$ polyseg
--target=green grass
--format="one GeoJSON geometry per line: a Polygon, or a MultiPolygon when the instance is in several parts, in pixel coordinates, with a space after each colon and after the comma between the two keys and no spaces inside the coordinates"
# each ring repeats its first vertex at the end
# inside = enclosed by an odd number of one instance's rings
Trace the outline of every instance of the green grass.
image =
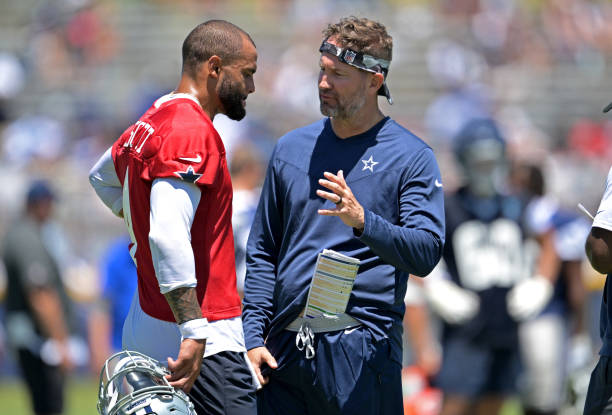
{"type": "MultiPolygon", "coordinates": [[[[98,380],[86,377],[73,377],[68,384],[65,409],[64,415],[97,415],[96,407],[98,380]]],[[[9,379],[0,379],[0,410],[3,414],[20,415],[32,415],[28,394],[24,386],[17,377],[9,379]]]]}
{"type": "MultiPolygon", "coordinates": [[[[83,377],[73,377],[68,384],[66,408],[64,415],[97,415],[96,405],[97,395],[98,379],[83,377]]],[[[4,414],[19,415],[32,415],[29,400],[26,389],[20,381],[15,377],[10,379],[0,379],[0,413],[4,414]]],[[[515,399],[511,399],[504,406],[500,415],[523,415],[519,402],[515,399]]]]}
{"type": "Polygon", "coordinates": [[[500,415],[523,415],[523,412],[519,401],[515,398],[506,401],[500,412],[500,415]]]}

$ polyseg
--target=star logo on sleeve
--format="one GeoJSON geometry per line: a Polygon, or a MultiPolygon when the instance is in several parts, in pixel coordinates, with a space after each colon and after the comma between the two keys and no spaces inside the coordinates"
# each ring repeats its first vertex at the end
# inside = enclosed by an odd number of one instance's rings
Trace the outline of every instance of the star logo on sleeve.
{"type": "Polygon", "coordinates": [[[373,172],[373,167],[380,163],[373,160],[373,156],[371,155],[368,160],[361,160],[364,165],[364,166],[362,169],[362,171],[368,169],[372,172],[373,172]]]}
{"type": "Polygon", "coordinates": [[[179,171],[173,173],[183,180],[187,182],[195,183],[202,175],[202,174],[195,173],[195,172],[192,166],[188,166],[187,170],[183,172],[179,171]]]}

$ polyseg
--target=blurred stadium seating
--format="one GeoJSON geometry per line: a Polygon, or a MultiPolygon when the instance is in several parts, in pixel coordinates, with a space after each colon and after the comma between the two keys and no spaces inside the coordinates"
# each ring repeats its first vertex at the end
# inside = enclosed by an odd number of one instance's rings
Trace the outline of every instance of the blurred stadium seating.
{"type": "MultiPolygon", "coordinates": [[[[66,275],[74,300],[86,305],[97,296],[97,265],[107,244],[123,231],[123,224],[106,211],[90,190],[86,173],[100,153],[159,96],[175,88],[180,69],[180,46],[188,31],[198,23],[215,17],[230,20],[249,32],[258,46],[257,92],[248,99],[248,117],[241,125],[222,119],[216,120],[231,153],[233,142],[252,141],[265,155],[283,132],[319,118],[316,85],[319,37],[325,24],[344,15],[363,15],[385,23],[394,39],[394,56],[388,83],[395,102],[392,107],[381,101],[381,108],[432,145],[440,163],[446,187],[457,183],[456,172],[449,156],[449,137],[437,131],[453,116],[473,104],[467,100],[451,101],[450,106],[434,106],[438,99],[456,91],[468,91],[482,97],[483,110],[498,119],[506,131],[513,157],[542,164],[552,193],[564,205],[572,208],[580,201],[592,211],[596,210],[612,157],[612,124],[600,112],[612,97],[612,3],[605,1],[571,0],[341,0],[150,0],[4,0],[0,15],[0,234],[21,205],[25,185],[33,177],[48,176],[60,191],[58,219],[66,230],[72,247],[66,275]]],[[[0,354],[0,376],[10,370],[9,356],[0,354]]]]}

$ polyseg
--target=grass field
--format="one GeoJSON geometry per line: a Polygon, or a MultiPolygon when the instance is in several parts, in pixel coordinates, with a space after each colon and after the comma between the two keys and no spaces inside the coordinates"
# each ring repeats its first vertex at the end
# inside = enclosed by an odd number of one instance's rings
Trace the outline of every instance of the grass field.
{"type": "MultiPolygon", "coordinates": [[[[68,388],[66,410],[64,415],[97,415],[96,405],[97,395],[98,379],[84,377],[82,378],[73,378],[69,383],[68,388]]],[[[0,413],[14,415],[32,415],[26,390],[16,377],[9,379],[0,379],[0,413]]],[[[505,406],[500,415],[522,415],[519,403],[511,399],[505,406]]]]}
{"type": "MultiPolygon", "coordinates": [[[[82,378],[74,378],[69,382],[68,389],[65,415],[97,415],[96,407],[97,395],[98,379],[84,377],[82,378]]],[[[24,387],[17,378],[12,378],[8,379],[0,379],[0,413],[4,414],[19,415],[31,415],[32,413],[26,389],[24,387]]]]}

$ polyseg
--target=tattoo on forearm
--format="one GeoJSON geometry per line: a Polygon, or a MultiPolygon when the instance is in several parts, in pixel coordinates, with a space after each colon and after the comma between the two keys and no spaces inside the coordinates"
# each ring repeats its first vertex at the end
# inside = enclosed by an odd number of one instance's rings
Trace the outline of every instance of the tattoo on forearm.
{"type": "Polygon", "coordinates": [[[191,287],[182,287],[171,291],[165,294],[164,295],[172,310],[177,324],[181,324],[187,321],[200,318],[202,317],[201,309],[196,297],[196,289],[191,287]]]}

